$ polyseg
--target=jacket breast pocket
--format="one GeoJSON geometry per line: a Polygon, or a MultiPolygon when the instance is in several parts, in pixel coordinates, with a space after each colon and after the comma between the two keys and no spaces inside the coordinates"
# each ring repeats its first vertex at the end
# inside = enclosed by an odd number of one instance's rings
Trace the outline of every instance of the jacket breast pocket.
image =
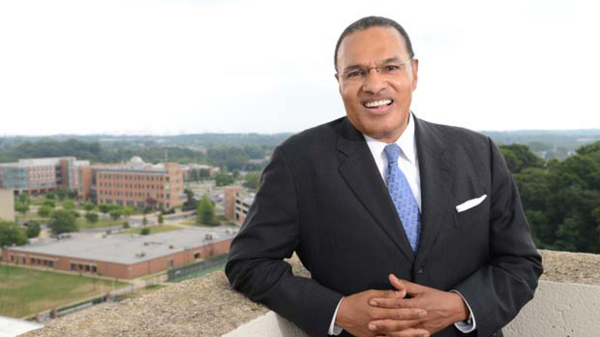
{"type": "Polygon", "coordinates": [[[454,224],[457,228],[467,226],[487,226],[489,223],[489,206],[490,198],[486,197],[479,203],[473,206],[466,209],[459,207],[453,210],[454,220],[454,224]]]}

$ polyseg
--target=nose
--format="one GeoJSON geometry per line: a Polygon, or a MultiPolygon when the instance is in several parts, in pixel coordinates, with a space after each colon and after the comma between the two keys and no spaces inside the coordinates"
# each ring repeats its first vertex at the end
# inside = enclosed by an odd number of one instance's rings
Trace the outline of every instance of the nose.
{"type": "Polygon", "coordinates": [[[363,85],[363,91],[374,94],[376,94],[387,87],[387,83],[377,68],[370,68],[367,73],[363,85]]]}

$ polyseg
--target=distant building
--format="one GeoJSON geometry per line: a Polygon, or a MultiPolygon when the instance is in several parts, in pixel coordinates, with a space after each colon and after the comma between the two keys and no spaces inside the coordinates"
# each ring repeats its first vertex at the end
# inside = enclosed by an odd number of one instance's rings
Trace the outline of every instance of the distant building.
{"type": "Polygon", "coordinates": [[[81,168],[79,176],[79,191],[78,195],[81,202],[90,201],[100,204],[114,204],[129,207],[154,207],[168,209],[180,206],[185,202],[183,175],[180,165],[176,163],[163,163],[154,165],[145,162],[139,157],[134,157],[127,163],[104,165],[97,165],[81,168]]]}
{"type": "Polygon", "coordinates": [[[183,173],[184,180],[188,181],[189,179],[190,181],[190,174],[191,170],[196,170],[198,171],[203,170],[207,170],[210,177],[221,171],[220,167],[208,165],[190,163],[192,164],[189,164],[181,165],[183,173]]]}
{"type": "Polygon", "coordinates": [[[248,212],[255,198],[255,194],[246,192],[242,187],[237,186],[233,186],[224,188],[225,196],[225,214],[229,219],[233,221],[240,227],[244,222],[248,212]]]}
{"type": "Polygon", "coordinates": [[[104,276],[126,279],[136,278],[155,273],[228,252],[231,242],[236,230],[229,228],[218,227],[216,228],[191,228],[145,236],[113,235],[103,238],[92,236],[74,234],[70,237],[59,239],[52,239],[18,247],[5,248],[2,253],[3,262],[41,268],[47,268],[86,274],[96,274],[104,276]]]}
{"type": "Polygon", "coordinates": [[[14,199],[14,193],[12,190],[0,189],[0,221],[8,221],[15,222],[15,215],[14,206],[15,208],[14,199]]]}
{"type": "Polygon", "coordinates": [[[0,164],[0,188],[15,190],[17,193],[28,192],[33,195],[48,191],[53,190],[60,186],[73,190],[77,189],[79,180],[78,176],[79,168],[89,166],[89,161],[77,161],[75,157],[58,157],[54,158],[21,159],[15,163],[10,163],[0,164]]]}

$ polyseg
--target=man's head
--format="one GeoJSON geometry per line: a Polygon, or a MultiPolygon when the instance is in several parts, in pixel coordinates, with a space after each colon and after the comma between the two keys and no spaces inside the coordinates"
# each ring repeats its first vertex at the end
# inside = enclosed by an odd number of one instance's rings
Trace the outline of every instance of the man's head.
{"type": "Polygon", "coordinates": [[[379,17],[366,17],[355,22],[345,29],[338,41],[335,52],[335,62],[340,91],[348,117],[354,126],[364,134],[389,143],[395,141],[402,133],[406,127],[412,98],[412,92],[416,89],[417,81],[418,61],[413,59],[414,55],[408,36],[402,27],[392,20],[379,17]]]}

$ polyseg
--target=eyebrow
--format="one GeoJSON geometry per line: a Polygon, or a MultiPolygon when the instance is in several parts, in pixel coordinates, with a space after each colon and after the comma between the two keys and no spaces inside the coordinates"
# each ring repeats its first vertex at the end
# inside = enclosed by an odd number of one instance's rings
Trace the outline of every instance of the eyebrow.
{"type": "MultiPolygon", "coordinates": [[[[386,64],[392,62],[404,62],[399,57],[395,56],[386,59],[381,62],[381,64],[386,64]]],[[[365,65],[355,64],[354,64],[344,68],[344,72],[346,72],[352,69],[365,67],[363,66],[365,65]]]]}

